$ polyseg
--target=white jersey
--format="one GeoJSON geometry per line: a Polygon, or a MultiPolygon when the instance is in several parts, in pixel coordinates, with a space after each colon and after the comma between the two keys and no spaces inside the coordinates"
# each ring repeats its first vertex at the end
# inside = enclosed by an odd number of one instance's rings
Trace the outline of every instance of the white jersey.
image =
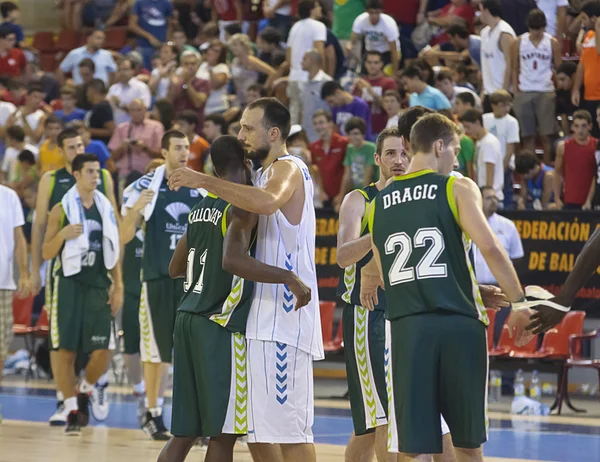
{"type": "Polygon", "coordinates": [[[519,82],[519,90],[525,92],[550,92],[554,91],[554,85],[552,79],[553,73],[552,68],[553,64],[552,41],[552,36],[545,32],[542,39],[536,47],[532,42],[529,33],[525,33],[520,37],[519,58],[520,63],[519,82]]]}
{"type": "Polygon", "coordinates": [[[499,89],[503,89],[504,78],[507,62],[512,57],[504,55],[500,47],[500,38],[503,33],[508,33],[514,37],[517,36],[512,28],[505,20],[500,20],[498,24],[492,29],[488,25],[481,30],[481,68],[484,91],[484,93],[488,95],[499,89]]]}
{"type": "MultiPolygon", "coordinates": [[[[279,158],[276,162],[286,161],[295,163],[302,172],[305,197],[301,220],[298,225],[291,225],[280,209],[271,215],[260,215],[258,225],[256,259],[264,263],[293,271],[312,291],[311,302],[298,311],[294,310],[296,299],[285,285],[260,283],[255,283],[254,295],[247,323],[246,337],[250,339],[283,343],[313,355],[314,359],[324,359],[321,328],[315,257],[316,219],[313,203],[313,184],[308,167],[300,158],[288,155],[279,158]]],[[[255,183],[256,187],[265,187],[272,165],[256,172],[255,183]]]]}

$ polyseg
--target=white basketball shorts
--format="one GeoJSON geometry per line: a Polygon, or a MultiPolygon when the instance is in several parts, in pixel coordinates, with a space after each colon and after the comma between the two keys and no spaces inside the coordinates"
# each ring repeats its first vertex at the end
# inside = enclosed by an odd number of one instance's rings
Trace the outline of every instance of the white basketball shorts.
{"type": "Polygon", "coordinates": [[[314,401],[312,355],[283,343],[247,339],[248,414],[248,443],[279,443],[284,444],[313,443],[312,427],[314,419],[314,401]]]}

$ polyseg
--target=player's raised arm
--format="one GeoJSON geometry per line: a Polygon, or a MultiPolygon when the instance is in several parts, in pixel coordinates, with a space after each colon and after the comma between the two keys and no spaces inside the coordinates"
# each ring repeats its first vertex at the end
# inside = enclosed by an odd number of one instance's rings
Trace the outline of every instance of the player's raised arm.
{"type": "Polygon", "coordinates": [[[224,238],[222,266],[224,270],[250,281],[277,284],[286,284],[297,299],[296,310],[306,305],[311,300],[311,289],[304,284],[294,272],[263,263],[251,257],[248,253],[254,229],[258,221],[257,215],[239,209],[234,207],[230,207],[227,214],[228,227],[224,238]]]}
{"type": "Polygon", "coordinates": [[[342,203],[339,214],[339,227],[337,239],[337,251],[336,255],[338,264],[341,268],[345,268],[354,264],[361,260],[371,249],[372,241],[370,235],[367,234],[361,237],[361,219],[356,219],[365,215],[366,202],[365,197],[357,190],[346,195],[342,203]]]}
{"type": "Polygon", "coordinates": [[[470,237],[480,250],[492,273],[511,303],[521,301],[525,298],[519,280],[512,264],[505,250],[492,231],[482,211],[482,201],[480,191],[474,182],[468,178],[455,179],[453,191],[458,213],[458,218],[460,226],[463,230],[470,237]]]}
{"type": "Polygon", "coordinates": [[[175,170],[169,179],[169,185],[173,190],[183,186],[193,188],[203,188],[228,202],[234,206],[252,213],[267,215],[273,214],[289,201],[296,190],[302,187],[302,179],[300,170],[291,162],[280,161],[275,163],[270,170],[271,175],[263,188],[230,183],[221,179],[196,172],[188,168],[182,168],[175,170]]]}
{"type": "Polygon", "coordinates": [[[177,244],[176,248],[172,257],[169,266],[169,276],[174,279],[179,278],[184,278],[186,274],[188,248],[187,243],[187,231],[182,237],[177,244]]]}

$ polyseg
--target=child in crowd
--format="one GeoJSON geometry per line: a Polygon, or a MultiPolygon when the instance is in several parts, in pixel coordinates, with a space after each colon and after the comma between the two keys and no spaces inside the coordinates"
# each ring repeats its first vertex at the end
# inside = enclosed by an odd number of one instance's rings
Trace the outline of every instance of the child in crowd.
{"type": "Polygon", "coordinates": [[[63,123],[56,115],[50,115],[44,122],[45,136],[45,140],[40,147],[39,154],[39,164],[41,174],[53,170],[59,169],[65,166],[65,160],[62,152],[58,145],[58,136],[63,129],[64,128],[63,123]]]}
{"type": "Polygon", "coordinates": [[[354,189],[366,187],[372,182],[377,180],[378,176],[375,165],[374,156],[376,149],[375,143],[366,141],[366,133],[367,129],[365,121],[359,117],[351,117],[345,125],[345,130],[347,134],[349,142],[344,161],[344,176],[342,182],[342,187],[344,194],[354,189]]]}
{"type": "Polygon", "coordinates": [[[75,120],[84,120],[86,114],[85,110],[76,107],[76,89],[72,86],[65,85],[61,89],[60,94],[60,98],[62,105],[62,109],[54,111],[54,115],[60,119],[64,125],[75,120]]]}
{"type": "Polygon", "coordinates": [[[13,163],[13,167],[10,176],[9,186],[16,191],[20,198],[23,199],[25,190],[38,182],[39,178],[35,156],[30,150],[24,150],[18,155],[17,162],[13,163]]]}

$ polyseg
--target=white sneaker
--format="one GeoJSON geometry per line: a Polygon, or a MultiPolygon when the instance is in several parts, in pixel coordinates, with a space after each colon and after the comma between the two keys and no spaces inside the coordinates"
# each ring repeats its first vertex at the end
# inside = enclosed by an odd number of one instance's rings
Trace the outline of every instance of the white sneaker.
{"type": "Polygon", "coordinates": [[[49,424],[52,426],[62,426],[66,425],[68,414],[64,405],[64,401],[57,401],[57,408],[55,412],[49,419],[49,424]]]}
{"type": "Polygon", "coordinates": [[[108,386],[108,382],[107,384],[101,385],[96,384],[93,389],[90,397],[91,407],[91,411],[93,416],[95,420],[101,422],[106,420],[109,414],[109,403],[107,399],[106,393],[106,389],[108,386]]]}

